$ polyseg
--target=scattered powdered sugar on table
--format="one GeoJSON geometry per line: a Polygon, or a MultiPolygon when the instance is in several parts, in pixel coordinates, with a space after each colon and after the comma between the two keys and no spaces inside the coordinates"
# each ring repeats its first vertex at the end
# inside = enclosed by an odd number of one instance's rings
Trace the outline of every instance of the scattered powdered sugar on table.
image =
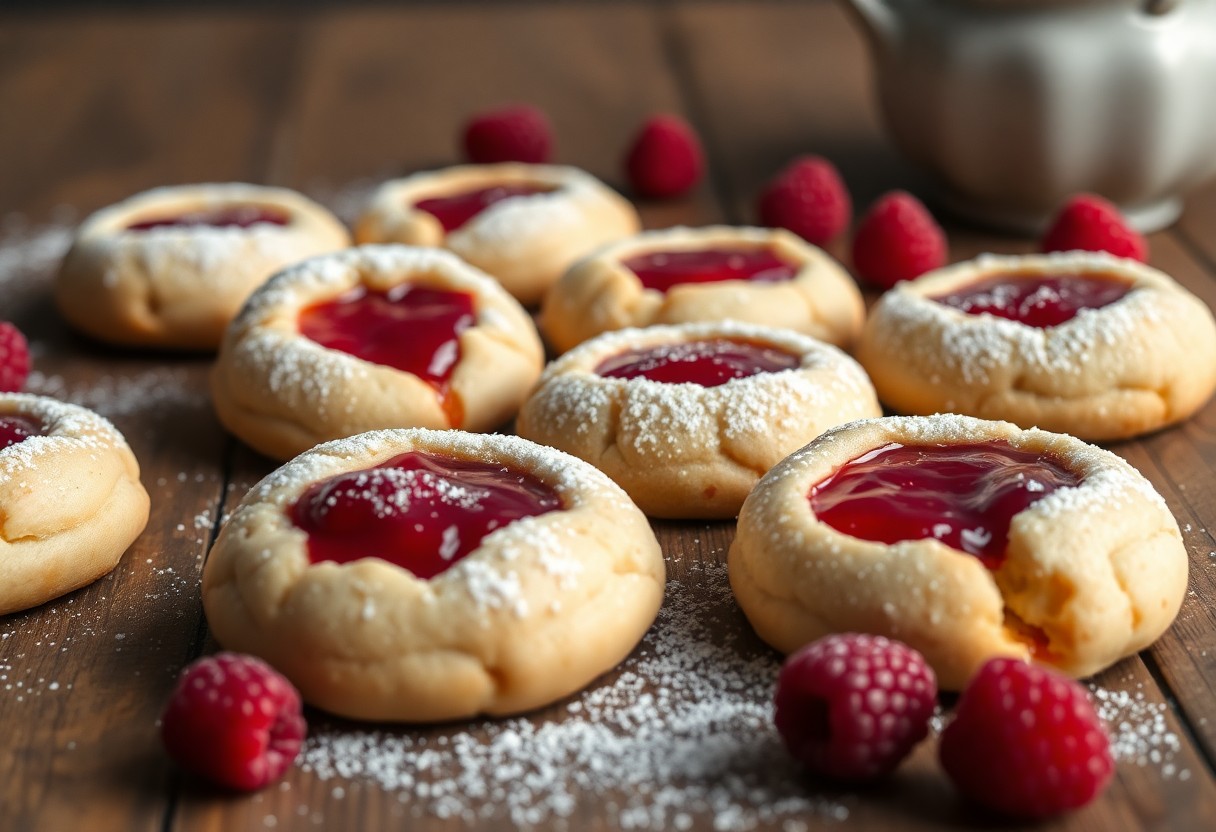
{"type": "Polygon", "coordinates": [[[1142,690],[1109,690],[1091,682],[1089,688],[1093,702],[1100,717],[1106,722],[1113,755],[1116,762],[1158,767],[1166,780],[1175,777],[1184,781],[1191,778],[1190,769],[1179,769],[1173,759],[1182,749],[1181,737],[1169,728],[1166,719],[1169,708],[1165,702],[1150,701],[1142,690]]]}
{"type": "Polygon", "coordinates": [[[349,225],[353,225],[366,207],[373,194],[383,181],[390,178],[394,174],[386,171],[379,176],[359,179],[340,185],[319,181],[310,184],[305,190],[305,194],[329,208],[336,216],[349,225]]]}
{"type": "Polygon", "coordinates": [[[60,259],[69,247],[74,231],[73,220],[76,212],[68,208],[62,207],[55,211],[52,222],[46,225],[30,226],[22,214],[10,213],[0,219],[0,297],[4,298],[4,319],[10,319],[15,311],[40,293],[48,292],[51,280],[60,259]]]}
{"type": "Polygon", "coordinates": [[[36,370],[31,373],[26,385],[27,392],[51,397],[86,407],[109,418],[127,416],[145,412],[165,413],[170,407],[209,408],[209,398],[198,384],[195,376],[183,368],[156,367],[129,375],[102,376],[86,384],[71,384],[59,375],[48,375],[36,370]]]}
{"type": "Polygon", "coordinates": [[[479,723],[467,730],[434,734],[323,727],[309,738],[300,765],[321,779],[366,780],[397,793],[412,814],[472,821],[503,820],[519,828],[578,828],[576,816],[583,794],[594,794],[613,825],[626,829],[685,829],[695,817],[711,816],[715,830],[748,830],[788,821],[797,828],[805,817],[842,821],[850,815],[847,805],[817,795],[797,766],[783,751],[771,720],[771,696],[778,665],[772,653],[739,644],[740,626],[723,564],[705,564],[687,578],[669,581],[663,609],[643,644],[611,681],[583,693],[565,706],[563,715],[540,720],[517,718],[479,723]]]}

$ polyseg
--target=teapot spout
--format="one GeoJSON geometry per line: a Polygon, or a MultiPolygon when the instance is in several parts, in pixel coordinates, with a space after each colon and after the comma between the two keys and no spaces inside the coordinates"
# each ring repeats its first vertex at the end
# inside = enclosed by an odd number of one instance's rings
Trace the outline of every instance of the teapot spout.
{"type": "Polygon", "coordinates": [[[890,0],[841,0],[844,6],[861,25],[875,47],[884,47],[890,45],[896,33],[897,25],[895,13],[890,0]]]}

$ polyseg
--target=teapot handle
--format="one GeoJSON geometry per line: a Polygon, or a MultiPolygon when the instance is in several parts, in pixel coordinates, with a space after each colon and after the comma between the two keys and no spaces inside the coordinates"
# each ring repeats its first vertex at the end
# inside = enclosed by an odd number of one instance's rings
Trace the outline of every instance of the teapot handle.
{"type": "Polygon", "coordinates": [[[1179,6],[1181,0],[1146,0],[1144,7],[1145,13],[1152,16],[1163,16],[1171,12],[1179,6]]]}

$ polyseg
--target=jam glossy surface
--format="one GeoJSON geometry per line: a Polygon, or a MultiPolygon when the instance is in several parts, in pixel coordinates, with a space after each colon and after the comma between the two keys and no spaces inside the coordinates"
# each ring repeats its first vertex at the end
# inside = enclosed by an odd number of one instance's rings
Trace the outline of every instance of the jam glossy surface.
{"type": "Polygon", "coordinates": [[[424,199],[414,203],[414,207],[435,216],[439,221],[446,233],[457,230],[487,208],[496,203],[509,198],[550,192],[554,190],[551,186],[527,184],[503,184],[464,192],[448,196],[424,199]]]}
{"type": "Polygon", "coordinates": [[[292,523],[307,533],[310,561],[346,563],[373,556],[395,564],[424,580],[439,575],[478,547],[485,535],[516,520],[562,509],[562,503],[554,490],[534,476],[497,464],[464,460],[413,450],[374,468],[344,474],[311,485],[289,510],[292,523]]]}
{"type": "Polygon", "coordinates": [[[1081,310],[1102,308],[1124,297],[1131,289],[1130,285],[1117,279],[1083,275],[1051,275],[1020,278],[1012,275],[996,275],[932,299],[970,314],[986,313],[1039,328],[1056,326],[1074,318],[1081,310]]]}
{"type": "Polygon", "coordinates": [[[1014,448],[1000,440],[984,443],[920,446],[886,445],[854,459],[811,489],[809,501],[818,519],[840,532],[859,538],[886,543],[934,537],[949,546],[976,556],[989,568],[997,568],[1004,559],[1009,528],[1014,516],[1059,488],[1079,485],[1082,478],[1051,456],[1014,448]]]}
{"type": "Polygon", "coordinates": [[[797,265],[781,258],[768,247],[716,247],[697,250],[673,251],[658,251],[639,254],[622,261],[622,265],[636,274],[644,287],[665,293],[676,285],[692,283],[711,283],[732,280],[742,280],[756,282],[777,282],[793,279],[799,270],[797,265]]]}
{"type": "Polygon", "coordinates": [[[286,213],[262,206],[248,205],[238,205],[220,208],[208,209],[147,219],[128,225],[126,230],[141,231],[169,227],[234,227],[247,228],[256,224],[267,224],[281,226],[287,225],[291,219],[286,213]]]}
{"type": "Polygon", "coordinates": [[[0,415],[0,450],[19,443],[30,437],[43,435],[44,431],[40,423],[27,417],[12,415],[0,415]]]}
{"type": "Polygon", "coordinates": [[[764,373],[792,369],[800,364],[798,357],[769,345],[724,339],[709,339],[697,341],[665,344],[638,350],[632,350],[605,359],[596,368],[596,373],[602,377],[629,379],[642,378],[664,383],[693,383],[706,387],[715,387],[732,380],[764,373]]]}
{"type": "MultiPolygon", "coordinates": [[[[475,304],[472,294],[405,284],[384,292],[359,287],[333,300],[312,306],[302,311],[299,320],[300,332],[318,344],[372,362],[408,372],[426,381],[446,397],[450,377],[461,356],[459,336],[476,323],[475,304]]],[[[448,411],[453,425],[459,424],[458,414],[448,411]]]]}

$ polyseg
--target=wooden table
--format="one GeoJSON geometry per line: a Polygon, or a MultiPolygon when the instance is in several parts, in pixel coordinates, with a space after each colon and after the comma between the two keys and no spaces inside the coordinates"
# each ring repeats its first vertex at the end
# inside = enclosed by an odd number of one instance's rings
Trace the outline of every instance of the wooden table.
{"type": "MultiPolygon", "coordinates": [[[[337,741],[366,731],[313,713],[309,763],[260,795],[220,794],[180,777],[159,750],[155,721],[179,669],[211,645],[199,603],[198,572],[223,514],[272,465],[224,434],[209,411],[206,359],[106,349],[69,333],[50,305],[47,281],[72,219],[140,189],[167,183],[239,179],[296,186],[348,209],[364,185],[393,174],[456,162],[454,135],[468,112],[508,100],[530,100],[551,113],[559,139],[558,157],[621,185],[618,159],[642,117],[657,110],[681,112],[701,129],[712,164],[707,182],[688,200],[641,205],[647,226],[750,221],[757,186],[796,153],[819,152],[836,160],[860,207],[888,188],[924,185],[884,140],[872,105],[864,43],[836,6],[811,2],[704,2],[700,3],[460,4],[257,13],[237,10],[0,16],[0,317],[14,320],[32,336],[38,372],[30,387],[91,405],[112,417],[133,444],[154,502],[150,525],[111,575],[90,587],[0,624],[0,826],[18,830],[452,829],[533,824],[541,828],[769,828],[930,829],[987,824],[953,796],[926,742],[893,780],[867,791],[840,791],[804,779],[784,759],[767,728],[764,702],[777,659],[756,642],[726,593],[722,566],[732,524],[657,524],[673,580],[664,617],[625,670],[599,680],[590,692],[514,723],[415,729],[382,727],[359,755],[337,741]],[[617,711],[641,718],[656,734],[634,748],[622,743],[637,734],[617,711]],[[599,750],[588,711],[615,722],[599,750]],[[591,774],[598,754],[612,771],[591,774]]],[[[1191,587],[1177,622],[1157,644],[1093,681],[1114,727],[1121,760],[1114,785],[1097,804],[1046,829],[1216,829],[1216,607],[1216,490],[1208,467],[1216,457],[1216,405],[1184,426],[1114,448],[1156,483],[1180,521],[1192,562],[1191,587]]],[[[1192,197],[1183,221],[1152,239],[1153,261],[1216,306],[1216,185],[1192,197]]],[[[1027,249],[1030,243],[951,227],[952,256],[1027,249]]]]}

